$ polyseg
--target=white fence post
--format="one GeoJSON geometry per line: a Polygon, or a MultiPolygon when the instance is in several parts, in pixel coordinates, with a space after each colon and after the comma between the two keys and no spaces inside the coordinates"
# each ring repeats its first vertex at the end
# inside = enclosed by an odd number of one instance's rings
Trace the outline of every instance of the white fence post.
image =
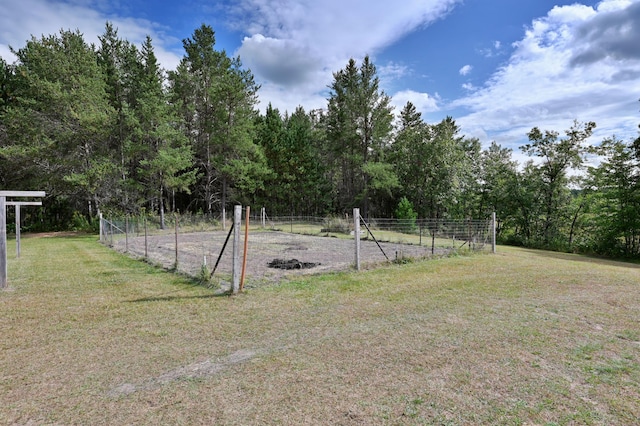
{"type": "Polygon", "coordinates": [[[240,274],[241,273],[239,253],[240,239],[240,233],[242,213],[242,206],[237,204],[234,208],[234,229],[233,252],[232,275],[232,281],[231,294],[237,294],[239,290],[240,274]]]}
{"type": "MultiPolygon", "coordinates": [[[[6,230],[6,209],[7,205],[12,205],[19,206],[14,202],[7,202],[6,197],[45,197],[45,191],[6,191],[0,190],[0,289],[7,288],[7,253],[6,230]]],[[[23,205],[41,205],[41,202],[24,202],[23,205]]],[[[19,230],[17,235],[19,236],[19,230]]]]}
{"type": "Polygon", "coordinates": [[[492,240],[492,253],[495,254],[496,252],[496,214],[494,211],[492,214],[492,240]]]}
{"type": "Polygon", "coordinates": [[[99,241],[102,242],[103,242],[103,217],[102,212],[99,212],[99,241]]]}
{"type": "Polygon", "coordinates": [[[179,241],[178,239],[179,229],[178,217],[177,212],[174,212],[175,238],[175,268],[176,272],[178,271],[179,255],[179,241]]]}
{"type": "Polygon", "coordinates": [[[15,224],[16,230],[15,228],[16,238],[16,257],[19,258],[21,253],[21,241],[20,239],[21,235],[20,231],[22,230],[20,229],[21,223],[21,212],[20,205],[16,203],[15,208],[15,224]]]}
{"type": "Polygon", "coordinates": [[[7,254],[6,231],[6,197],[1,195],[0,196],[0,289],[6,288],[7,284],[7,254]]]}
{"type": "Polygon", "coordinates": [[[360,271],[361,266],[360,263],[360,217],[359,208],[354,208],[353,211],[354,229],[355,251],[355,267],[357,271],[360,271]]]}
{"type": "Polygon", "coordinates": [[[226,223],[226,208],[223,204],[222,209],[222,225],[223,231],[225,231],[227,230],[226,223]]]}

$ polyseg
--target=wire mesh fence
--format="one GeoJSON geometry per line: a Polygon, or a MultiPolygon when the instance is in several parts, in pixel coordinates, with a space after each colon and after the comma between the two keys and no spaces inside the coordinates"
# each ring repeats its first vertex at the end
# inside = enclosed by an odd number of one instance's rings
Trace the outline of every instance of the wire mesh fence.
{"type": "Polygon", "coordinates": [[[405,220],[386,218],[362,219],[354,209],[354,215],[323,217],[287,216],[269,217],[263,209],[248,215],[248,210],[241,210],[232,218],[224,221],[199,215],[167,215],[163,224],[156,216],[101,218],[101,241],[117,250],[157,265],[203,279],[213,277],[212,282],[233,287],[234,276],[243,261],[242,271],[246,273],[247,287],[278,281],[288,276],[346,270],[390,262],[401,263],[415,259],[442,256],[461,251],[491,251],[494,247],[491,220],[405,220]]]}

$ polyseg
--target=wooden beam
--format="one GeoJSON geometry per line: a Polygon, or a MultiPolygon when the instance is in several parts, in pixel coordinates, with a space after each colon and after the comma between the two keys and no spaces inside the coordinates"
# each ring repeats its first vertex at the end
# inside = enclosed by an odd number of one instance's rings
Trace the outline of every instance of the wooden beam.
{"type": "Polygon", "coordinates": [[[6,232],[6,208],[5,204],[6,200],[5,196],[0,195],[0,289],[3,289],[7,287],[7,255],[6,232]]]}
{"type": "Polygon", "coordinates": [[[0,197],[45,197],[45,194],[46,195],[44,191],[0,191],[0,197]]]}
{"type": "Polygon", "coordinates": [[[15,219],[16,247],[16,257],[18,258],[20,257],[21,249],[20,239],[21,223],[20,213],[21,211],[21,206],[16,204],[15,209],[15,219]]]}
{"type": "MultiPolygon", "coordinates": [[[[7,197],[33,197],[38,198],[45,197],[45,191],[0,191],[0,289],[3,289],[7,287],[7,254],[6,231],[6,215],[7,197]]],[[[10,204],[15,206],[16,210],[16,218],[19,222],[19,211],[20,205],[37,205],[35,204],[25,204],[29,202],[21,204],[10,204]]],[[[17,235],[19,239],[19,224],[17,224],[18,231],[17,235]]],[[[19,254],[19,241],[17,248],[19,254]]],[[[17,202],[9,202],[13,203],[17,202]]]]}
{"type": "Polygon", "coordinates": [[[10,201],[6,201],[6,206],[42,206],[42,202],[40,201],[24,202],[10,201]]]}

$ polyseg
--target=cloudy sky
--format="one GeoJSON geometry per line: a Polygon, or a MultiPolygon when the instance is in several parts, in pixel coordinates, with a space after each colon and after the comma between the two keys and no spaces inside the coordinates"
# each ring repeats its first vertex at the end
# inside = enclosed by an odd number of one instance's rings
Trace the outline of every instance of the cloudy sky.
{"type": "Polygon", "coordinates": [[[593,143],[613,134],[624,140],[637,136],[640,110],[640,0],[567,1],[559,0],[157,0],[3,0],[0,4],[0,56],[10,63],[16,60],[8,48],[20,49],[30,37],[57,33],[60,29],[81,30],[87,41],[96,43],[107,21],[112,22],[122,37],[139,45],[148,33],[153,39],[157,55],[166,69],[174,69],[183,54],[182,41],[204,22],[216,31],[217,49],[239,56],[262,86],[259,95],[262,109],[270,102],[283,112],[301,105],[307,110],[325,107],[333,72],[343,69],[350,57],[359,61],[368,54],[377,67],[384,91],[392,97],[398,111],[408,100],[416,105],[430,124],[451,115],[467,135],[479,137],[486,146],[492,140],[513,148],[526,141],[526,134],[532,127],[563,132],[575,121],[596,121],[598,128],[593,143]]]}

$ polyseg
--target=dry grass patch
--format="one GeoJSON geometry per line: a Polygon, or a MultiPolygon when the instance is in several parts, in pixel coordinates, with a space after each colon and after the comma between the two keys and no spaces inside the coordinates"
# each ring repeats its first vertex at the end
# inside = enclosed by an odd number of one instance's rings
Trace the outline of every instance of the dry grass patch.
{"type": "Polygon", "coordinates": [[[99,246],[92,237],[29,238],[19,260],[9,257],[10,291],[0,292],[0,392],[3,396],[0,424],[378,424],[630,424],[640,418],[640,291],[640,268],[635,265],[504,247],[498,255],[460,257],[386,267],[358,274],[348,273],[311,277],[257,289],[236,297],[220,297],[180,276],[164,273],[99,246]]]}

